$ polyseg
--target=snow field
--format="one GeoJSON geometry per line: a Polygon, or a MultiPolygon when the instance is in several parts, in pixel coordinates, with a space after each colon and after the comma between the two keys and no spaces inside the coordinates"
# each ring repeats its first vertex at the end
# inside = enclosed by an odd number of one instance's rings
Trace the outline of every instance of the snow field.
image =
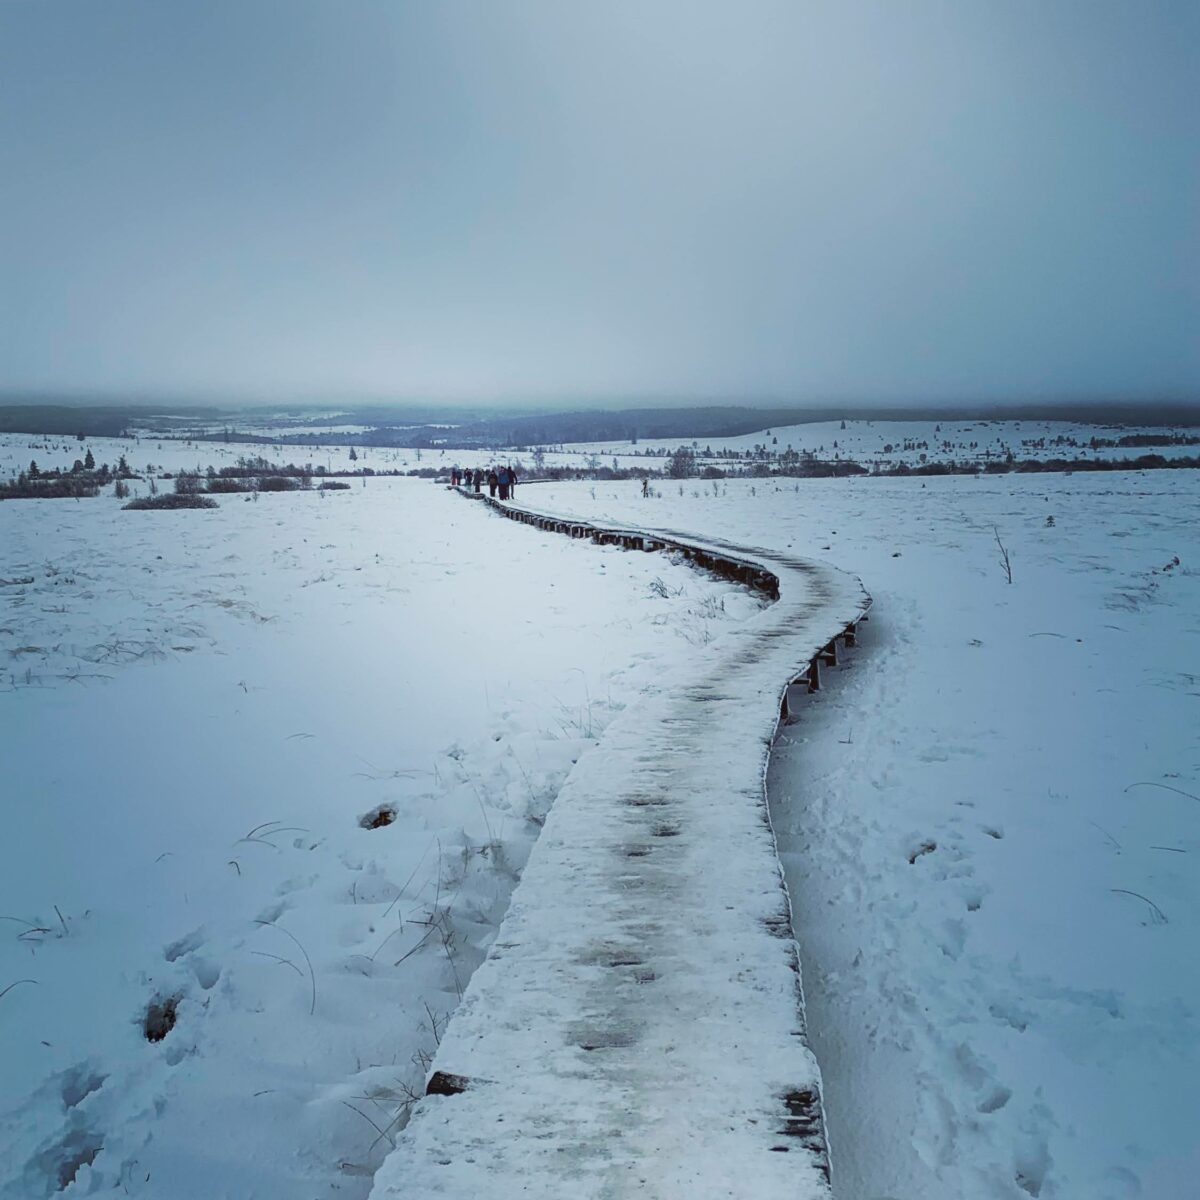
{"type": "Polygon", "coordinates": [[[1194,472],[897,480],[682,482],[662,485],[646,500],[635,483],[548,486],[537,491],[538,506],[587,519],[686,531],[821,556],[860,574],[875,601],[861,644],[776,743],[769,783],[803,961],[810,1036],[824,1079],[836,1194],[843,1200],[901,1197],[1090,1200],[1191,1197],[1200,1161],[1193,1116],[1200,1108],[1200,957],[1196,956],[1200,841],[1200,570],[1200,480],[1194,472]],[[1013,584],[1000,567],[996,530],[1012,556],[1013,584]]]}
{"type": "Polygon", "coordinates": [[[21,1200],[62,1194],[164,1197],[367,1195],[471,973],[486,952],[528,852],[563,779],[626,704],[657,689],[715,633],[758,610],[746,593],[654,556],[577,545],[506,522],[428,482],[374,479],[347,492],[224,497],[217,511],[124,512],[114,500],[13,502],[0,506],[0,730],[7,834],[0,858],[0,990],[4,1069],[0,1076],[0,1196],[21,1200]],[[148,1012],[175,1003],[175,1025],[158,1041],[146,1040],[148,1012]],[[359,822],[386,810],[392,821],[371,829],[359,822]]]}
{"type": "MultiPolygon", "coordinates": [[[[577,444],[542,451],[545,467],[579,470],[603,467],[662,470],[667,455],[681,445],[695,445],[698,462],[728,469],[738,465],[725,455],[762,450],[775,457],[791,449],[826,459],[853,460],[866,467],[958,461],[985,463],[1003,460],[1010,452],[1018,459],[1134,458],[1151,452],[1168,458],[1200,456],[1199,445],[1087,448],[1091,438],[1116,440],[1125,435],[1197,434],[1194,428],[1104,426],[1064,421],[847,421],[783,426],[731,438],[680,438],[577,444]]],[[[332,471],[369,467],[380,472],[436,467],[447,472],[454,465],[485,468],[499,462],[523,463],[527,475],[534,462],[532,449],[500,451],[356,447],[357,460],[349,460],[350,447],[193,442],[141,434],[132,440],[13,434],[0,435],[0,475],[14,476],[35,459],[40,468],[68,468],[90,448],[97,462],[114,466],[122,454],[136,472],[150,474],[236,465],[239,458],[261,456],[275,464],[306,463],[332,471]]],[[[366,427],[338,426],[337,432],[367,431],[366,427]]]]}
{"type": "MultiPolygon", "coordinates": [[[[520,813],[544,770],[548,797],[570,768],[567,710],[610,716],[596,701],[610,666],[594,666],[586,698],[563,686],[555,703],[510,673],[508,724],[471,724],[479,702],[407,700],[377,647],[412,643],[384,615],[411,555],[432,578],[412,602],[423,617],[510,603],[545,564],[540,534],[493,521],[481,547],[456,528],[435,551],[406,525],[380,563],[368,556],[408,518],[407,494],[457,522],[467,503],[413,482],[374,480],[348,494],[223,499],[218,513],[121,513],[110,499],[0,504],[0,581],[0,605],[5,809],[15,811],[0,884],[0,915],[14,917],[0,984],[36,976],[0,997],[0,1029],[6,1034],[0,1105],[0,1195],[48,1195],[73,1161],[82,1186],[154,1195],[165,1178],[203,1194],[269,1194],[294,1180],[364,1196],[388,1143],[344,1099],[384,1125],[418,1081],[458,987],[438,931],[391,974],[417,980],[411,988],[359,973],[345,1006],[354,1015],[369,993],[403,1030],[324,1016],[339,983],[317,954],[318,1015],[313,1018],[304,961],[284,933],[253,924],[311,860],[322,866],[278,921],[309,947],[326,936],[335,880],[352,925],[347,954],[377,951],[357,930],[365,880],[382,882],[376,917],[413,872],[402,934],[377,920],[382,960],[419,942],[453,852],[470,867],[456,896],[496,896],[478,784],[520,813]],[[83,949],[78,931],[106,887],[139,897],[83,949]],[[154,1047],[139,1025],[152,996],[183,993],[177,1028],[154,1047]],[[471,560],[517,576],[482,600],[449,547],[468,541],[471,560]],[[283,838],[234,844],[265,819],[327,838],[312,851],[283,838]],[[304,598],[340,592],[344,626],[326,652],[331,610],[304,598]],[[367,832],[353,822],[385,802],[398,808],[394,824],[367,832]],[[166,951],[203,925],[219,932],[167,963],[166,951]],[[327,752],[309,738],[318,717],[341,742],[327,752]],[[291,1080],[286,1096],[256,1087],[264,1074],[291,1080]],[[317,787],[340,804],[336,837],[317,787]],[[205,664],[253,664],[213,680],[205,664]],[[282,809],[244,799],[309,796],[282,809]],[[516,558],[498,564],[492,526],[516,558]],[[376,1069],[347,1072],[351,1053],[376,1069]]],[[[1197,1110],[1197,835],[1197,482],[1193,472],[910,480],[659,482],[645,501],[637,484],[538,485],[521,499],[589,519],[664,527],[816,555],[860,574],[877,602],[857,653],[777,743],[771,780],[775,822],[802,940],[810,1031],[823,1071],[839,1197],[1185,1197],[1199,1165],[1189,1114],[1197,1110]],[[994,530],[1011,551],[1015,582],[1005,583],[994,530]]],[[[677,651],[691,653],[722,626],[702,617],[690,573],[682,611],[638,582],[620,617],[640,630],[645,598],[677,651]]],[[[147,460],[174,470],[259,452],[276,461],[320,459],[309,449],[166,443],[147,460]]],[[[676,661],[628,658],[611,694],[624,704],[676,661]]],[[[454,964],[482,958],[490,932],[469,937],[455,913],[454,964]]],[[[44,454],[11,434],[0,445],[12,472],[44,454]]],[[[491,665],[503,651],[469,635],[449,674],[472,658],[491,665]]],[[[548,538],[564,566],[600,552],[548,538]]],[[[589,608],[552,613],[553,645],[589,608]]],[[[443,676],[442,657],[416,661],[419,686],[443,676]]],[[[664,574],[661,556],[620,555],[614,561],[664,574]]],[[[97,461],[115,461],[130,442],[92,443],[97,461]]],[[[523,860],[503,806],[505,855],[523,860]]],[[[542,585],[518,614],[528,620],[550,592],[542,585]]],[[[85,450],[59,439],[63,466],[85,450]]]]}
{"type": "Polygon", "coordinates": [[[1010,452],[1018,459],[1128,458],[1154,452],[1169,457],[1195,457],[1200,451],[1198,446],[1088,448],[1091,438],[1117,440],[1124,435],[1181,433],[1195,436],[1196,428],[1177,430],[1162,427],[1102,426],[1077,421],[932,420],[815,422],[777,427],[729,438],[653,439],[614,443],[574,444],[565,448],[583,457],[599,456],[602,465],[611,465],[611,457],[617,456],[623,466],[636,465],[636,458],[626,462],[626,456],[654,451],[670,453],[681,444],[694,446],[698,462],[728,465],[722,454],[764,451],[774,457],[790,450],[824,459],[853,460],[863,466],[905,464],[914,467],[926,462],[966,461],[984,463],[1003,460],[1010,452]]]}

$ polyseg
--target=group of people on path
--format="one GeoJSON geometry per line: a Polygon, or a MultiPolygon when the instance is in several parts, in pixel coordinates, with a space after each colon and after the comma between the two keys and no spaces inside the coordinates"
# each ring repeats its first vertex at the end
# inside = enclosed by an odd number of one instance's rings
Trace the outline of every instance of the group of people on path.
{"type": "Polygon", "coordinates": [[[508,500],[514,494],[517,481],[517,472],[512,466],[491,467],[486,473],[481,469],[460,468],[456,466],[451,468],[451,486],[472,490],[478,495],[485,481],[488,485],[490,496],[495,498],[499,492],[499,499],[508,500]]]}

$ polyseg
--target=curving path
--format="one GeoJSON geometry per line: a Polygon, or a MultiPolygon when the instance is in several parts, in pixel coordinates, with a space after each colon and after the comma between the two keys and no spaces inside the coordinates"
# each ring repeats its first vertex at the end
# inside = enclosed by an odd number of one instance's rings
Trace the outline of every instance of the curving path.
{"type": "Polygon", "coordinates": [[[871,602],[857,578],[806,559],[671,532],[600,527],[484,500],[508,517],[569,534],[645,549],[670,548],[776,596],[776,602],[699,652],[686,685],[642,701],[612,721],[598,746],[581,758],[555,801],[488,958],[476,972],[441,1042],[427,1092],[377,1178],[372,1200],[395,1197],[578,1200],[828,1197],[829,1173],[818,1069],[806,1043],[799,963],[765,798],[765,767],[791,682],[817,684],[819,667],[865,616],[871,602]]]}

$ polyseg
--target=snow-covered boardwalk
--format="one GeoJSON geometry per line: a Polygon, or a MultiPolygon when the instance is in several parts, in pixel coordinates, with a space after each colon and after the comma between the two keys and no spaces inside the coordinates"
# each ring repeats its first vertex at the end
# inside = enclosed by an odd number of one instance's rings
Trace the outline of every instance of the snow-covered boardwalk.
{"type": "Polygon", "coordinates": [[[660,531],[602,529],[512,508],[508,515],[566,532],[648,548],[676,547],[779,595],[777,601],[697,654],[687,684],[631,707],[610,724],[599,746],[581,758],[555,802],[489,956],[475,974],[439,1046],[429,1090],[378,1176],[373,1197],[449,1196],[464,1200],[532,1197],[613,1200],[619,1197],[800,1199],[827,1196],[829,1171],[817,1067],[806,1043],[798,958],[765,800],[764,771],[788,686],[865,614],[870,602],[858,579],[830,567],[785,555],[660,531]]]}

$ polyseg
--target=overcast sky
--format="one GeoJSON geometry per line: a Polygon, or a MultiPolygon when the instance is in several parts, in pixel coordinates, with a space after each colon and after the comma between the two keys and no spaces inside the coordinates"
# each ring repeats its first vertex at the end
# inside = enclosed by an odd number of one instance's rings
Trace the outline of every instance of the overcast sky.
{"type": "Polygon", "coordinates": [[[0,0],[0,389],[58,389],[233,398],[543,400],[642,396],[823,401],[1200,395],[1200,7],[1196,0],[916,0],[912,2],[479,0],[473,3],[342,0],[0,0]]]}

